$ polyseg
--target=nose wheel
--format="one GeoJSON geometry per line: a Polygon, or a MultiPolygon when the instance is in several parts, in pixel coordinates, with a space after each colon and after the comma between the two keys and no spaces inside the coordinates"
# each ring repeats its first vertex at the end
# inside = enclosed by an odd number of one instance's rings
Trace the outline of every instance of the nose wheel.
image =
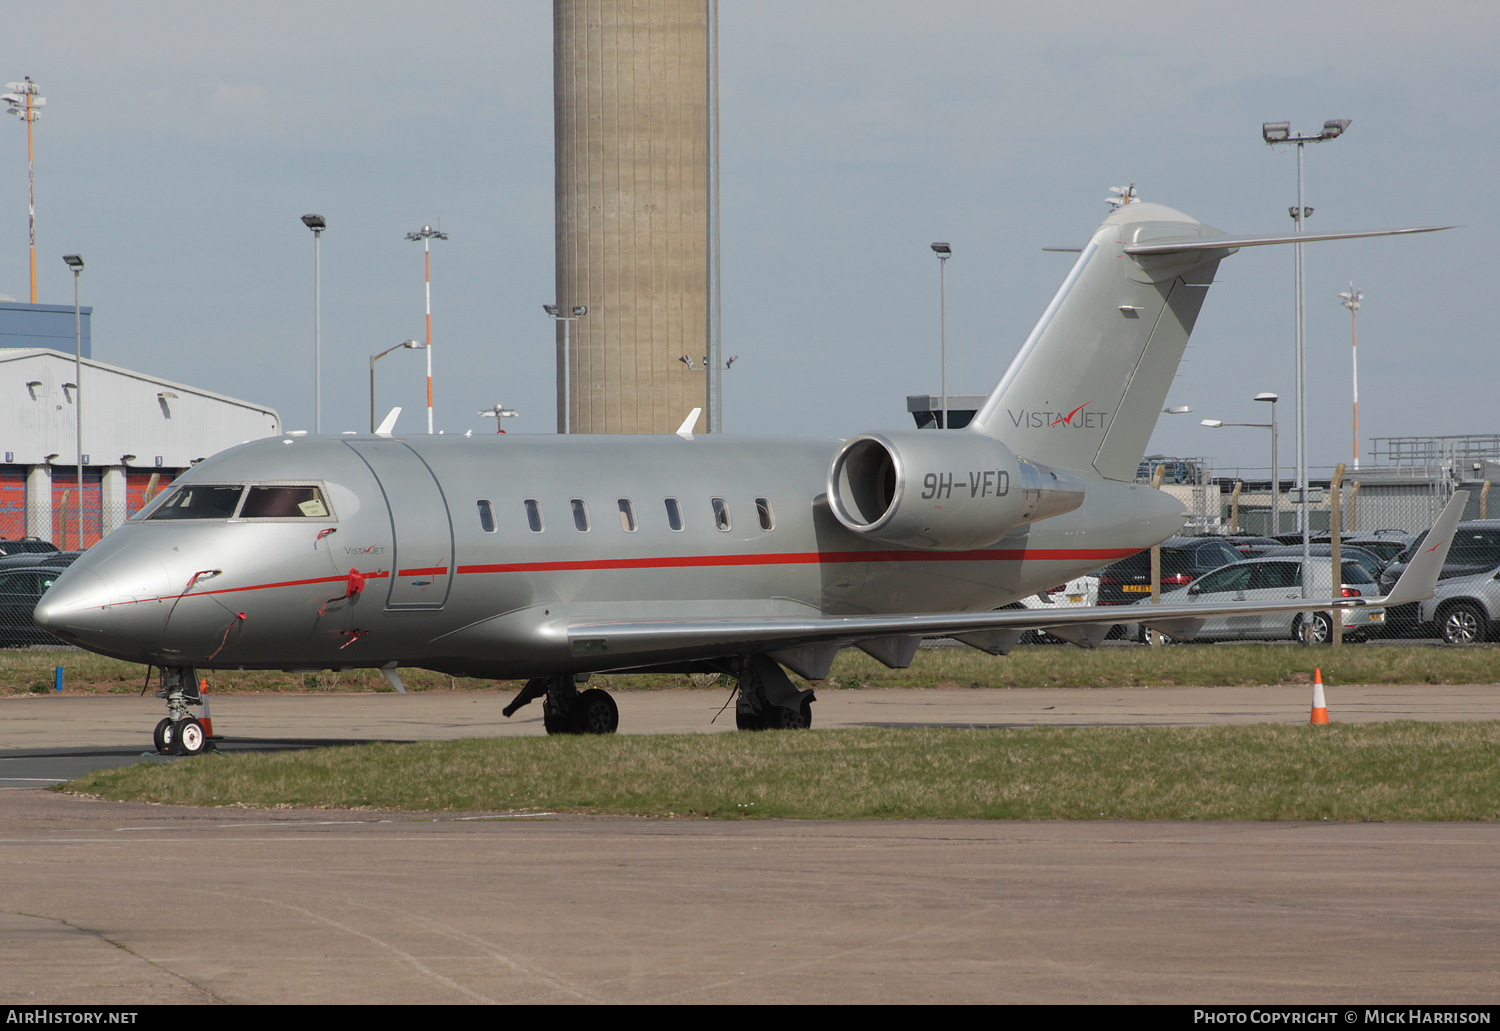
{"type": "Polygon", "coordinates": [[[162,668],[159,696],[166,700],[169,715],[158,722],[153,732],[153,746],[158,754],[192,756],[200,754],[211,747],[212,739],[208,724],[207,703],[199,687],[196,671],[190,668],[162,668]],[[202,720],[195,716],[193,710],[201,706],[202,720]]]}

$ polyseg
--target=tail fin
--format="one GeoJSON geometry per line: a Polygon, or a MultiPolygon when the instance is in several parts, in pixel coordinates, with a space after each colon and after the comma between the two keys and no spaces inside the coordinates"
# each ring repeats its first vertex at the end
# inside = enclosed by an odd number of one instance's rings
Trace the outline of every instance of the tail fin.
{"type": "Polygon", "coordinates": [[[1003,441],[1016,455],[1070,471],[1093,471],[1115,480],[1133,480],[1219,261],[1233,252],[1233,245],[1215,247],[1212,240],[1225,234],[1177,211],[1156,204],[1132,203],[1115,210],[1096,232],[1006,372],[970,426],[1003,441]],[[1187,245],[1164,253],[1128,253],[1126,248],[1159,241],[1187,245]]]}
{"type": "Polygon", "coordinates": [[[1219,262],[1242,247],[1432,232],[1452,226],[1295,235],[1231,236],[1165,206],[1140,202],[1121,205],[1101,224],[999,383],[969,426],[1003,441],[1018,456],[1070,472],[1094,471],[1110,479],[1133,480],[1219,262]]]}

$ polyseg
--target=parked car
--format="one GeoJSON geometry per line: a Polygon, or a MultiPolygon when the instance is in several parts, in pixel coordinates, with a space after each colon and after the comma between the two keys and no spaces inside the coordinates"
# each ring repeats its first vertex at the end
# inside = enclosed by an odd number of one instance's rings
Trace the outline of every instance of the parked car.
{"type": "Polygon", "coordinates": [[[1242,558],[1257,557],[1266,548],[1281,546],[1279,542],[1273,538],[1262,536],[1237,534],[1223,536],[1222,540],[1240,553],[1242,558]]]}
{"type": "MultiPolygon", "coordinates": [[[[1465,520],[1459,523],[1444,565],[1439,574],[1439,580],[1478,575],[1494,569],[1500,562],[1500,520],[1465,520]]],[[[1412,557],[1422,546],[1428,534],[1425,530],[1394,560],[1383,570],[1379,578],[1382,593],[1388,593],[1412,557]]],[[[1419,604],[1414,602],[1391,609],[1388,615],[1388,633],[1412,633],[1417,631],[1421,622],[1419,604]]]]}
{"type": "Polygon", "coordinates": [[[1450,644],[1478,643],[1493,638],[1500,625],[1500,567],[1482,574],[1446,579],[1437,585],[1433,598],[1420,602],[1418,620],[1422,627],[1434,629],[1443,640],[1450,644]]]}
{"type": "MultiPolygon", "coordinates": [[[[1099,577],[1095,575],[1086,575],[1021,599],[1016,606],[1032,609],[1062,609],[1097,605],[1099,577]]],[[[1062,639],[1042,631],[1028,631],[1021,639],[1021,643],[1064,643],[1062,639]]]]}
{"type": "MultiPolygon", "coordinates": [[[[1252,601],[1290,600],[1302,597],[1302,586],[1305,572],[1309,598],[1330,597],[1332,592],[1330,563],[1312,559],[1304,572],[1301,556],[1249,559],[1204,574],[1189,586],[1161,595],[1161,603],[1183,605],[1252,601]]],[[[1333,625],[1329,612],[1282,612],[1210,617],[1195,636],[1194,640],[1293,639],[1313,644],[1329,641],[1333,625]]],[[[1345,640],[1363,641],[1383,624],[1384,614],[1380,608],[1341,609],[1345,640]]],[[[1374,596],[1379,589],[1375,580],[1357,560],[1342,560],[1342,581],[1338,589],[1343,597],[1374,596]]]]}
{"type": "MultiPolygon", "coordinates": [[[[1372,552],[1358,546],[1341,544],[1341,560],[1350,559],[1360,562],[1370,576],[1378,581],[1379,575],[1387,563],[1372,552]]],[[[1257,557],[1274,557],[1301,556],[1302,548],[1300,544],[1294,545],[1277,545],[1263,550],[1257,557]]],[[[1322,557],[1331,560],[1332,547],[1330,542],[1321,544],[1309,544],[1309,557],[1322,557]]]]}
{"type": "Polygon", "coordinates": [[[21,568],[35,566],[43,566],[59,569],[64,569],[71,565],[82,555],[82,551],[54,551],[50,553],[32,554],[23,554],[0,557],[0,570],[21,568]]]}
{"type": "Polygon", "coordinates": [[[19,539],[6,539],[0,538],[0,556],[6,557],[22,555],[48,553],[55,553],[60,551],[52,542],[38,538],[28,537],[19,539]]]}
{"type": "Polygon", "coordinates": [[[0,570],[0,647],[20,647],[33,644],[62,644],[59,639],[36,626],[31,615],[42,596],[63,570],[58,566],[27,563],[22,565],[11,565],[0,570]]]}
{"type": "MultiPolygon", "coordinates": [[[[1341,538],[1342,543],[1359,547],[1378,556],[1387,565],[1403,552],[1415,539],[1415,535],[1388,531],[1377,534],[1349,534],[1341,538]]],[[[1327,542],[1326,538],[1320,538],[1320,542],[1327,542]]]]}
{"type": "MultiPolygon", "coordinates": [[[[1240,554],[1220,537],[1192,537],[1174,536],[1161,544],[1161,583],[1163,591],[1186,586],[1204,573],[1240,559],[1240,554]]],[[[1124,558],[1099,572],[1098,605],[1129,605],[1150,594],[1151,586],[1150,550],[1124,558]]]]}

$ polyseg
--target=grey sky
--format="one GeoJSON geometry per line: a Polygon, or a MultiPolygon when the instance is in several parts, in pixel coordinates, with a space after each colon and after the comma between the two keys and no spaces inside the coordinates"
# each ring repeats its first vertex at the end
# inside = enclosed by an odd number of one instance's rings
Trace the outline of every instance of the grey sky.
{"type": "MultiPolygon", "coordinates": [[[[1082,241],[1105,213],[1106,187],[1136,181],[1142,194],[1233,232],[1289,231],[1296,159],[1260,142],[1260,122],[1285,119],[1307,132],[1334,116],[1354,119],[1345,138],[1307,150],[1309,231],[1460,222],[1468,227],[1421,238],[1309,245],[1307,255],[1311,462],[1323,466],[1349,458],[1349,318],[1334,296],[1353,279],[1367,294],[1360,322],[1362,454],[1372,436],[1500,431],[1494,408],[1496,354],[1488,311],[1492,192],[1500,142],[1500,9],[1487,3],[1060,3],[722,2],[721,8],[724,349],[742,357],[726,378],[726,428],[733,432],[840,436],[904,422],[904,395],[938,388],[937,272],[928,242],[949,240],[950,391],[988,391],[1066,271],[1069,259],[1040,249],[1082,241]]],[[[475,413],[501,399],[523,413],[507,430],[546,433],[553,426],[551,326],[539,306],[553,299],[550,3],[82,4],[28,6],[0,39],[0,81],[32,75],[50,101],[37,132],[39,301],[72,300],[62,252],[83,252],[97,358],[276,406],[289,428],[311,426],[312,241],[297,216],[315,210],[330,220],[323,247],[325,430],[363,429],[367,417],[368,355],[422,332],[422,249],[403,235],[439,218],[452,239],[433,244],[437,426],[451,432],[494,430],[475,413]]],[[[1269,441],[1258,430],[1203,430],[1197,420],[1263,421],[1254,392],[1293,393],[1290,248],[1244,251],[1224,263],[1169,403],[1193,405],[1193,416],[1163,417],[1152,450],[1216,456],[1223,465],[1266,466],[1269,441]]],[[[10,118],[0,130],[0,293],[26,297],[25,128],[10,118]]],[[[403,404],[402,430],[420,429],[422,355],[402,350],[380,362],[380,408],[403,404]]]]}

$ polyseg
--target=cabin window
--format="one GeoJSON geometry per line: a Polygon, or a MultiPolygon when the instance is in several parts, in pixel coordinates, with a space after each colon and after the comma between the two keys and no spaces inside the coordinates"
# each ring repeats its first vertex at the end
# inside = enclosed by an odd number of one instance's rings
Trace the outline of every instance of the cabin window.
{"type": "Polygon", "coordinates": [[[669,527],[673,531],[680,531],[684,528],[680,505],[677,498],[665,498],[665,505],[669,527]]]}
{"type": "Polygon", "coordinates": [[[493,508],[490,501],[481,499],[477,503],[480,525],[485,533],[496,533],[496,525],[493,508]]]}
{"type": "Polygon", "coordinates": [[[315,486],[251,486],[240,513],[240,518],[329,518],[330,512],[320,489],[315,486]]]}
{"type": "Polygon", "coordinates": [[[636,532],[637,524],[632,502],[628,499],[618,499],[619,515],[622,529],[627,532],[636,532]]]}
{"type": "Polygon", "coordinates": [[[581,499],[573,498],[571,502],[572,514],[576,529],[581,532],[587,532],[589,528],[589,521],[586,503],[581,499]]]}
{"type": "Polygon", "coordinates": [[[714,513],[716,529],[725,532],[731,531],[731,519],[727,505],[722,498],[711,498],[714,513]]]}
{"type": "Polygon", "coordinates": [[[159,507],[149,516],[150,520],[199,519],[228,520],[234,513],[244,490],[243,486],[208,486],[193,485],[180,487],[159,507]]]}
{"type": "Polygon", "coordinates": [[[757,513],[762,531],[771,531],[774,526],[774,517],[769,499],[759,496],[756,500],[757,513]]]}
{"type": "Polygon", "coordinates": [[[533,532],[543,532],[543,522],[541,510],[538,502],[534,499],[525,499],[524,504],[529,528],[533,532]]]}

